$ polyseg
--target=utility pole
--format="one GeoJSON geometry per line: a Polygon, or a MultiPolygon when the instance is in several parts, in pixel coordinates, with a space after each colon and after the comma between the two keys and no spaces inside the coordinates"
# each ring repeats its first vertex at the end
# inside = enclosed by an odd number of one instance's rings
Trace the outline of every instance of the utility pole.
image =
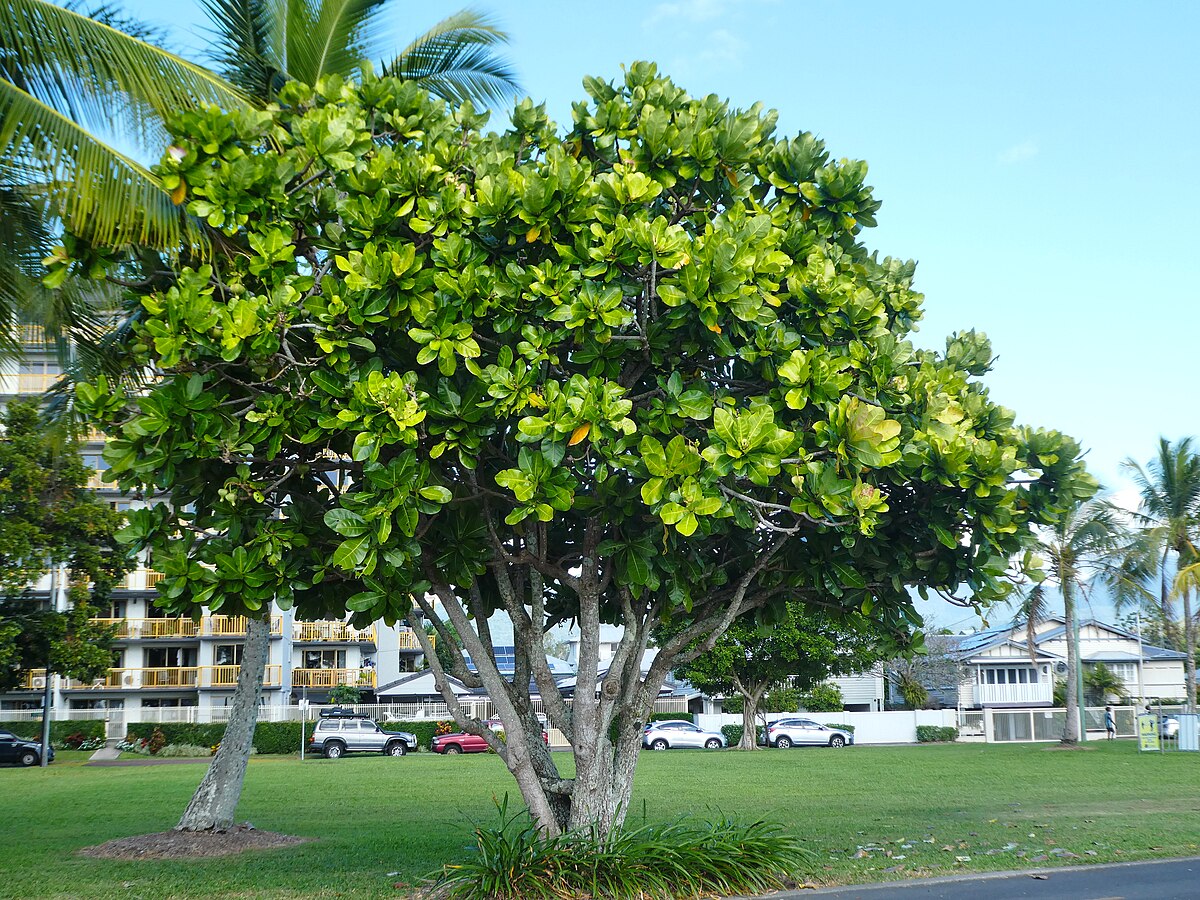
{"type": "MultiPolygon", "coordinates": [[[[43,712],[41,736],[42,748],[40,755],[40,765],[43,769],[48,766],[50,743],[50,718],[53,699],[52,680],[53,674],[51,663],[49,646],[47,646],[47,654],[43,695],[43,712]]],[[[52,612],[60,612],[59,595],[60,566],[56,564],[50,568],[50,591],[49,604],[52,612]]]]}

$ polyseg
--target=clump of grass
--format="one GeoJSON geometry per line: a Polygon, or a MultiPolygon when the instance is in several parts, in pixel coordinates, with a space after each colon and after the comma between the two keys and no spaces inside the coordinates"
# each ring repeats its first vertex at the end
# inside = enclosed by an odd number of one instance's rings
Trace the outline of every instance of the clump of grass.
{"type": "Polygon", "coordinates": [[[507,799],[500,806],[500,827],[475,829],[478,853],[470,862],[447,865],[434,879],[428,897],[449,900],[535,900],[541,898],[585,897],[618,900],[625,898],[674,898],[759,893],[784,887],[788,879],[810,866],[814,855],[776,825],[760,821],[745,825],[726,818],[710,823],[683,820],[618,829],[603,837],[593,828],[546,838],[526,813],[507,814],[507,799]]]}

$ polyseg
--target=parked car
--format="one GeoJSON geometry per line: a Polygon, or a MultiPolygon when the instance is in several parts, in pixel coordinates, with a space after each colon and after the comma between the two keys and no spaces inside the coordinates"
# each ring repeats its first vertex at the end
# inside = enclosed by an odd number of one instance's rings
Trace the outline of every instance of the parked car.
{"type": "MultiPolygon", "coordinates": [[[[490,748],[484,738],[476,735],[464,732],[456,732],[448,734],[435,736],[431,742],[431,750],[436,753],[447,754],[459,754],[464,753],[487,752],[490,748]]],[[[504,728],[503,724],[499,718],[491,718],[484,723],[490,730],[503,734],[504,728]]],[[[544,716],[538,716],[543,725],[542,736],[543,742],[548,745],[549,737],[545,727],[544,716]]]]}
{"type": "MultiPolygon", "coordinates": [[[[35,741],[19,737],[8,731],[0,731],[0,763],[12,763],[27,767],[37,765],[41,762],[42,745],[39,741],[35,741]]],[[[48,754],[48,761],[53,761],[55,757],[54,749],[51,745],[48,754]]]]}
{"type": "Polygon", "coordinates": [[[853,733],[840,729],[832,728],[809,719],[788,717],[776,720],[768,725],[765,739],[769,745],[785,750],[795,745],[816,745],[840,748],[854,743],[853,733]]]}
{"type": "Polygon", "coordinates": [[[1179,731],[1179,720],[1173,716],[1164,716],[1160,722],[1160,737],[1167,739],[1177,739],[1179,731]]]}
{"type": "Polygon", "coordinates": [[[682,719],[647,723],[643,733],[643,746],[652,750],[665,750],[675,748],[693,748],[716,749],[724,748],[727,744],[724,735],[719,732],[707,731],[688,721],[682,719]]]}
{"type": "Polygon", "coordinates": [[[383,730],[371,719],[342,710],[330,710],[323,713],[309,738],[310,749],[322,753],[326,758],[337,759],[350,752],[371,752],[397,756],[402,756],[417,749],[417,738],[413,733],[383,730]]]}

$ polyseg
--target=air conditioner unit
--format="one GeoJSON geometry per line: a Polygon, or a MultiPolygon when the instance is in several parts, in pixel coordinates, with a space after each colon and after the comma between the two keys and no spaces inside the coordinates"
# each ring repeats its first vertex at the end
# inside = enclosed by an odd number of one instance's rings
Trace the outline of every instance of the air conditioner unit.
{"type": "Polygon", "coordinates": [[[1057,661],[1054,665],[1054,672],[1058,675],[1065,675],[1068,671],[1068,664],[1064,661],[1057,661]]]}
{"type": "Polygon", "coordinates": [[[32,688],[36,690],[43,690],[46,686],[46,678],[42,676],[32,678],[32,688]]]}

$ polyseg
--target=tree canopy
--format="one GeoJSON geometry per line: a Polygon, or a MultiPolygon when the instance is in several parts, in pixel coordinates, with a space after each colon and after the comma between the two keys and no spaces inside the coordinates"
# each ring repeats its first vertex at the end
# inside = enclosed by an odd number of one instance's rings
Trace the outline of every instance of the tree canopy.
{"type": "MultiPolygon", "coordinates": [[[[487,687],[509,735],[501,750],[535,815],[548,830],[591,819],[607,830],[624,810],[642,725],[666,672],[707,648],[738,615],[795,601],[857,614],[892,631],[917,622],[909,587],[991,600],[1007,593],[1006,569],[1031,544],[1031,530],[1093,490],[1074,442],[1057,433],[1020,428],[979,382],[992,360],[988,341],[973,331],[951,336],[943,353],[917,349],[907,338],[921,316],[912,263],[878,258],[858,241],[878,210],[861,161],[834,160],[815,136],[775,137],[775,113],[691,96],[641,62],[614,84],[590,78],[564,132],[529,100],[516,106],[509,129],[491,133],[469,104],[450,111],[416,86],[388,77],[283,85],[277,109],[187,112],[172,120],[175,142],[157,170],[164,184],[237,249],[210,266],[180,269],[169,287],[141,296],[133,363],[157,374],[138,395],[101,379],[79,388],[78,402],[114,436],[107,449],[112,477],[156,502],[132,515],[125,538],[154,552],[169,609],[254,613],[273,598],[311,618],[352,611],[359,622],[422,615],[440,633],[452,623],[479,671],[451,662],[456,676],[487,687]],[[568,706],[545,663],[543,631],[564,620],[581,627],[578,688],[568,706]],[[563,779],[543,745],[529,696],[530,680],[576,752],[577,779],[563,779]],[[514,620],[516,674],[496,667],[486,618],[499,609],[514,620]],[[655,623],[686,613],[692,623],[666,642],[643,678],[640,659],[655,623]],[[601,672],[596,638],[602,621],[626,628],[608,672],[601,672]]],[[[446,671],[429,645],[425,655],[439,678],[446,671]]]]}
{"type": "Polygon", "coordinates": [[[123,548],[118,548],[114,536],[123,519],[86,487],[90,472],[72,448],[65,449],[47,434],[35,403],[15,400],[4,409],[0,439],[0,691],[13,688],[30,669],[47,669],[84,680],[106,671],[112,661],[107,648],[113,629],[90,622],[96,603],[104,599],[128,566],[123,548]],[[68,601],[67,609],[57,609],[30,589],[52,568],[61,568],[68,601]]]}

